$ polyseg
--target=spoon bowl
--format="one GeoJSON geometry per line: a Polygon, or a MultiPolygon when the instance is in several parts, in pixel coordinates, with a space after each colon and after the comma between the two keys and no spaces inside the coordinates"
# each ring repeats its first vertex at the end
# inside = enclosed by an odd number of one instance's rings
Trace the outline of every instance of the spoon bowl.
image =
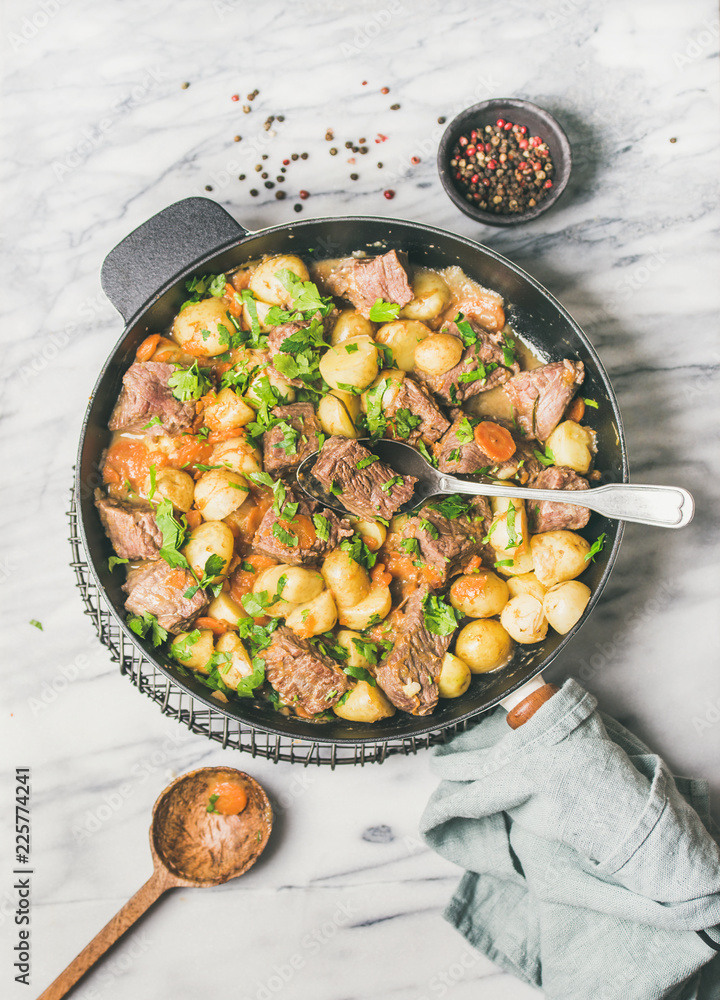
{"type": "MultiPolygon", "coordinates": [[[[492,480],[447,475],[434,468],[415,448],[402,442],[384,439],[371,442],[368,438],[357,441],[370,449],[398,475],[414,477],[417,481],[412,496],[396,513],[408,513],[423,505],[430,497],[451,494],[461,494],[488,497],[492,496],[564,503],[586,507],[609,518],[669,528],[679,528],[688,524],[694,516],[694,499],[684,488],[625,483],[610,484],[585,490],[554,490],[530,488],[518,485],[508,486],[492,480]]],[[[327,492],[312,473],[320,452],[316,452],[306,458],[297,468],[296,475],[299,486],[309,497],[344,516],[349,512],[338,497],[327,492]]]]}

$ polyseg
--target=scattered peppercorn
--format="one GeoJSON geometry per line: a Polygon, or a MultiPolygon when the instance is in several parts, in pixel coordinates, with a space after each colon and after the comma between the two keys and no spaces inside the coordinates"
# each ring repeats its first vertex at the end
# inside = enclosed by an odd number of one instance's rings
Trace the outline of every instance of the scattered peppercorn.
{"type": "Polygon", "coordinates": [[[265,171],[264,170],[261,174],[261,178],[264,180],[266,180],[269,176],[269,174],[265,171]]]}
{"type": "Polygon", "coordinates": [[[414,166],[415,165],[419,164],[421,161],[419,157],[417,156],[412,156],[411,158],[411,162],[414,166]]]}
{"type": "Polygon", "coordinates": [[[181,89],[185,90],[189,88],[190,84],[189,82],[185,81],[181,83],[181,89]]]}
{"type": "Polygon", "coordinates": [[[446,121],[446,117],[444,116],[439,116],[436,121],[440,124],[444,124],[446,121]]]}
{"type": "Polygon", "coordinates": [[[381,93],[384,94],[388,94],[389,92],[389,88],[385,86],[386,87],[381,88],[381,93]]]}
{"type": "Polygon", "coordinates": [[[378,162],[377,165],[378,168],[383,168],[383,164],[382,162],[378,162]]]}
{"type": "Polygon", "coordinates": [[[366,86],[368,82],[367,80],[363,80],[361,85],[366,86]]]}
{"type": "Polygon", "coordinates": [[[361,145],[366,143],[366,138],[362,137],[364,138],[360,138],[358,141],[361,145]]]}
{"type": "Polygon", "coordinates": [[[242,181],[246,179],[246,175],[243,173],[238,176],[238,179],[242,181]]]}
{"type": "Polygon", "coordinates": [[[299,192],[299,196],[301,200],[305,200],[310,196],[308,191],[306,190],[300,190],[299,192]]]}
{"type": "Polygon", "coordinates": [[[253,188],[249,190],[250,195],[254,197],[258,196],[259,192],[258,190],[253,188]]]}
{"type": "Polygon", "coordinates": [[[210,185],[206,185],[205,188],[205,190],[209,192],[213,190],[213,187],[210,185]]]}
{"type": "Polygon", "coordinates": [[[358,180],[359,179],[359,175],[355,173],[351,173],[353,174],[350,174],[350,179],[354,181],[358,180]]]}
{"type": "Polygon", "coordinates": [[[291,158],[293,161],[297,161],[299,157],[297,153],[293,153],[292,155],[291,153],[291,158]]]}
{"type": "Polygon", "coordinates": [[[266,180],[264,186],[268,189],[272,189],[275,187],[275,183],[269,180],[266,180]]]}
{"type": "Polygon", "coordinates": [[[395,191],[391,189],[386,189],[383,193],[385,198],[389,200],[392,200],[395,196],[395,191]]]}
{"type": "Polygon", "coordinates": [[[259,93],[259,89],[254,89],[252,92],[247,95],[247,100],[252,101],[257,97],[259,93]]]}
{"type": "Polygon", "coordinates": [[[280,169],[283,175],[284,174],[286,173],[286,167],[284,166],[283,165],[280,169]]]}
{"type": "Polygon", "coordinates": [[[278,200],[282,200],[286,198],[286,192],[283,190],[278,190],[275,194],[275,198],[278,200]]]}
{"type": "Polygon", "coordinates": [[[673,144],[677,142],[677,138],[675,137],[673,137],[669,139],[670,143],[674,143],[673,144]]]}
{"type": "Polygon", "coordinates": [[[282,183],[285,181],[285,177],[281,174],[280,174],[276,176],[276,181],[282,183]]]}
{"type": "Polygon", "coordinates": [[[250,105],[243,105],[242,109],[243,113],[248,114],[249,114],[251,110],[250,105]]]}
{"type": "Polygon", "coordinates": [[[326,141],[332,141],[334,137],[334,133],[333,133],[332,129],[328,129],[325,134],[325,137],[326,141]]]}
{"type": "Polygon", "coordinates": [[[233,96],[232,94],[231,100],[235,102],[239,101],[239,96],[238,94],[234,94],[233,96]]]}
{"type": "Polygon", "coordinates": [[[359,151],[362,154],[366,154],[368,151],[368,147],[366,146],[360,146],[359,151]]]}
{"type": "Polygon", "coordinates": [[[262,160],[266,160],[269,158],[267,154],[262,154],[261,158],[262,160]]]}
{"type": "Polygon", "coordinates": [[[460,136],[452,152],[450,163],[457,186],[469,202],[479,209],[498,214],[520,214],[536,206],[554,185],[550,177],[555,171],[547,144],[538,136],[527,136],[527,127],[499,118],[494,125],[479,126],[460,136]]]}
{"type": "Polygon", "coordinates": [[[283,159],[282,163],[286,166],[289,165],[290,161],[289,159],[283,159]]]}
{"type": "Polygon", "coordinates": [[[254,168],[254,169],[256,172],[260,172],[262,169],[262,164],[256,164],[254,168]]]}
{"type": "Polygon", "coordinates": [[[309,155],[307,152],[302,152],[304,153],[300,154],[300,158],[304,160],[307,160],[309,155]]]}
{"type": "Polygon", "coordinates": [[[390,106],[390,110],[399,110],[401,106],[399,105],[401,104],[394,104],[390,106]]]}
{"type": "Polygon", "coordinates": [[[350,141],[346,141],[345,144],[345,148],[350,149],[352,149],[353,143],[350,141]]]}
{"type": "Polygon", "coordinates": [[[336,147],[332,147],[329,151],[330,155],[334,156],[338,154],[338,150],[336,147]]]}
{"type": "Polygon", "coordinates": [[[300,203],[296,203],[293,207],[295,212],[298,213],[302,211],[302,206],[300,203]]]}
{"type": "Polygon", "coordinates": [[[282,115],[278,115],[276,118],[276,121],[280,122],[284,122],[285,118],[286,117],[282,115]]]}
{"type": "Polygon", "coordinates": [[[234,141],[236,142],[240,142],[242,138],[240,135],[236,135],[235,137],[234,135],[234,141]]]}

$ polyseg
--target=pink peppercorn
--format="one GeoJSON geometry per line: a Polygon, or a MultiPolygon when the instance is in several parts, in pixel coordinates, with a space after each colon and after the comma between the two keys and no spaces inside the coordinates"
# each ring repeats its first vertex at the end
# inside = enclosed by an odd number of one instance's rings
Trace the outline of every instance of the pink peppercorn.
{"type": "Polygon", "coordinates": [[[389,200],[392,200],[395,196],[395,191],[391,189],[388,189],[383,192],[385,198],[389,200]]]}

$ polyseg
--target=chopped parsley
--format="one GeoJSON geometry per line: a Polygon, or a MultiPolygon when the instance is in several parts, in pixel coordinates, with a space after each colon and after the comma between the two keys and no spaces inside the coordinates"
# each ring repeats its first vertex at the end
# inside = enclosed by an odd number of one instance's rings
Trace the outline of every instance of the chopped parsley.
{"type": "Polygon", "coordinates": [[[354,534],[352,539],[344,539],[339,548],[344,551],[355,561],[369,570],[373,568],[377,561],[377,555],[371,551],[360,535],[354,534]]]}
{"type": "Polygon", "coordinates": [[[432,455],[423,441],[419,440],[416,446],[418,450],[429,464],[434,467],[437,467],[438,463],[437,459],[432,455]]]}
{"type": "Polygon", "coordinates": [[[461,456],[461,451],[459,448],[455,448],[449,453],[448,460],[451,462],[458,462],[461,456]]]}
{"type": "Polygon", "coordinates": [[[420,529],[425,531],[432,539],[437,540],[439,537],[439,531],[428,519],[420,517],[419,524],[420,529]]]}
{"type": "Polygon", "coordinates": [[[408,439],[410,436],[423,422],[422,417],[413,414],[411,410],[406,408],[399,408],[393,417],[395,433],[399,439],[408,439]]]}
{"type": "Polygon", "coordinates": [[[321,296],[316,285],[309,281],[302,281],[295,273],[288,269],[283,269],[276,272],[276,276],[292,297],[295,310],[306,313],[314,313],[319,312],[324,316],[328,315],[334,307],[333,298],[321,296]]]}
{"type": "Polygon", "coordinates": [[[584,561],[588,562],[590,561],[594,561],[594,557],[603,550],[606,539],[606,533],[602,533],[593,543],[589,551],[584,557],[584,561]]]}
{"type": "Polygon", "coordinates": [[[506,559],[497,561],[493,564],[495,568],[513,566],[515,561],[512,559],[506,559]]]}
{"type": "Polygon", "coordinates": [[[359,638],[353,637],[351,641],[356,648],[359,654],[365,658],[370,664],[375,665],[379,662],[379,658],[386,652],[380,649],[381,644],[359,638]]]}
{"type": "Polygon", "coordinates": [[[343,668],[345,674],[354,678],[365,681],[367,683],[372,687],[376,687],[376,680],[366,668],[349,665],[343,668]]]}
{"type": "Polygon", "coordinates": [[[265,679],[265,660],[259,657],[255,656],[251,659],[252,669],[252,673],[240,679],[235,689],[236,693],[239,697],[253,697],[255,689],[262,685],[265,679]]]}
{"type": "Polygon", "coordinates": [[[402,485],[404,481],[403,477],[398,475],[393,477],[382,484],[380,488],[387,494],[390,495],[395,486],[402,485]]]}
{"type": "Polygon", "coordinates": [[[141,429],[146,430],[152,427],[158,425],[162,426],[162,421],[158,415],[154,415],[146,425],[141,429]]]}
{"type": "Polygon", "coordinates": [[[186,522],[183,515],[181,523],[176,520],[173,514],[173,506],[170,500],[164,499],[158,505],[155,511],[155,520],[163,536],[163,540],[159,554],[171,567],[189,569],[187,560],[180,550],[185,538],[186,528],[186,522]]]}
{"type": "Polygon", "coordinates": [[[454,321],[461,335],[463,342],[466,347],[471,345],[477,342],[478,336],[469,322],[465,320],[462,312],[459,311],[454,321]]]}
{"type": "MultiPolygon", "coordinates": [[[[216,583],[216,578],[222,571],[225,565],[225,560],[217,554],[212,554],[207,558],[204,568],[202,577],[197,584],[190,587],[185,591],[183,596],[189,600],[195,595],[198,589],[207,589],[216,583]]],[[[218,594],[222,583],[218,582],[217,586],[218,594]]]]}
{"type": "Polygon", "coordinates": [[[111,556],[108,560],[108,568],[111,572],[117,565],[128,563],[128,559],[122,558],[115,556],[111,556]]]}
{"type": "Polygon", "coordinates": [[[210,795],[208,805],[206,809],[207,813],[218,813],[218,811],[215,807],[217,801],[219,797],[219,793],[215,793],[210,795]]]}
{"type": "Polygon", "coordinates": [[[595,400],[588,398],[584,398],[583,401],[585,405],[595,409],[599,409],[599,404],[595,400]]]}
{"type": "Polygon", "coordinates": [[[186,369],[178,367],[168,380],[168,386],[171,390],[174,397],[182,402],[198,400],[210,389],[210,383],[198,368],[197,360],[191,367],[186,369]]]}
{"type": "Polygon", "coordinates": [[[471,383],[477,381],[485,381],[487,377],[491,372],[499,367],[498,363],[492,362],[486,365],[478,359],[476,359],[477,367],[475,370],[469,370],[462,373],[458,376],[458,382],[467,383],[471,383]]]}
{"type": "Polygon", "coordinates": [[[299,545],[299,540],[297,535],[287,530],[279,520],[272,525],[272,535],[282,544],[289,547],[293,547],[299,545]]]}
{"type": "Polygon", "coordinates": [[[258,315],[256,299],[253,293],[248,289],[243,289],[240,294],[240,298],[247,311],[250,321],[251,326],[249,343],[251,347],[257,347],[264,346],[267,342],[266,338],[263,338],[258,315]]]}
{"type": "Polygon", "coordinates": [[[201,637],[201,633],[199,629],[194,629],[179,640],[174,642],[171,647],[171,652],[174,657],[182,661],[188,661],[192,655],[193,647],[201,637]]]}
{"type": "Polygon", "coordinates": [[[454,632],[462,615],[449,604],[445,602],[443,598],[428,594],[423,601],[424,620],[427,631],[437,636],[447,636],[454,632]]]}
{"type": "Polygon", "coordinates": [[[505,367],[512,367],[516,362],[515,347],[515,343],[509,335],[504,332],[503,335],[503,344],[502,348],[503,356],[503,362],[505,367]]]}
{"type": "Polygon", "coordinates": [[[185,289],[190,293],[190,297],[183,302],[180,311],[183,311],[186,307],[199,301],[203,298],[209,295],[220,298],[225,294],[226,274],[211,274],[200,277],[195,276],[185,282],[185,289]]]}
{"type": "Polygon", "coordinates": [[[159,646],[167,637],[169,632],[160,626],[156,617],[149,612],[144,612],[142,616],[130,615],[126,616],[126,621],[130,629],[138,635],[144,637],[149,636],[154,647],[159,646]]]}
{"type": "Polygon", "coordinates": [[[365,397],[367,410],[366,417],[367,425],[371,438],[376,438],[382,435],[386,429],[387,421],[383,411],[383,397],[384,393],[390,384],[390,379],[384,378],[377,385],[367,390],[365,397]]]}
{"type": "Polygon", "coordinates": [[[414,537],[403,538],[399,545],[400,549],[407,554],[419,556],[420,552],[420,547],[418,539],[414,537]]]}
{"type": "Polygon", "coordinates": [[[457,495],[452,495],[444,498],[440,501],[429,505],[430,509],[438,512],[449,520],[454,520],[462,516],[468,516],[470,509],[470,501],[464,500],[457,495]]]}
{"type": "Polygon", "coordinates": [[[462,444],[466,444],[472,442],[474,439],[474,429],[468,417],[464,417],[459,423],[455,433],[457,440],[462,444]]]}
{"type": "Polygon", "coordinates": [[[347,343],[345,346],[346,353],[350,354],[358,351],[360,346],[356,343],[347,343]]]}
{"type": "Polygon", "coordinates": [[[358,461],[357,465],[357,469],[362,469],[366,468],[375,462],[380,460],[377,455],[372,454],[358,461]]]}
{"type": "Polygon", "coordinates": [[[521,538],[519,538],[515,530],[516,516],[517,512],[513,502],[511,501],[507,509],[506,520],[506,524],[508,535],[508,548],[516,547],[520,544],[521,538]]]}
{"type": "Polygon", "coordinates": [[[254,483],[259,486],[266,486],[271,488],[274,496],[273,509],[274,513],[279,516],[281,513],[286,500],[287,492],[285,485],[281,479],[273,480],[271,476],[265,472],[248,473],[248,477],[254,483]]]}
{"type": "Polygon", "coordinates": [[[42,623],[38,620],[34,619],[29,620],[29,624],[35,627],[40,631],[44,631],[42,623]]]}
{"type": "Polygon", "coordinates": [[[550,448],[546,445],[544,453],[534,448],[534,456],[545,466],[549,466],[554,464],[556,460],[554,455],[550,448]]]}
{"type": "Polygon", "coordinates": [[[312,518],[317,537],[322,541],[329,541],[331,525],[329,520],[326,516],[319,514],[314,514],[312,518]]]}
{"type": "Polygon", "coordinates": [[[370,309],[369,314],[369,319],[373,322],[385,323],[397,319],[400,312],[400,305],[396,303],[390,303],[383,300],[382,298],[378,298],[370,309]]]}

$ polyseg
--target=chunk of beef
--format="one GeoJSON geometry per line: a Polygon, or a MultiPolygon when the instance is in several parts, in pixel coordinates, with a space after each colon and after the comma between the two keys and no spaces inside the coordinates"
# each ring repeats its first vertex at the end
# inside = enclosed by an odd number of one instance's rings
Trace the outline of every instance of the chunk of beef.
{"type": "Polygon", "coordinates": [[[419,544],[419,558],[436,572],[439,587],[445,586],[452,577],[464,571],[475,555],[485,562],[492,562],[495,558],[492,548],[481,540],[486,536],[492,520],[492,513],[488,501],[483,497],[477,497],[467,504],[464,511],[453,509],[454,500],[435,501],[421,508],[417,516],[410,519],[402,530],[404,535],[416,538],[419,544]]]}
{"type": "Polygon", "coordinates": [[[282,345],[284,341],[302,329],[306,329],[310,325],[309,321],[302,321],[298,322],[290,322],[278,325],[271,328],[268,334],[268,346],[271,356],[282,351],[282,345]]]}
{"type": "Polygon", "coordinates": [[[497,463],[484,453],[468,430],[469,420],[466,415],[460,414],[438,444],[438,467],[441,472],[459,475],[473,474],[483,470],[487,473],[491,470],[494,477],[506,479],[514,476],[523,457],[518,450],[510,459],[497,463]]]}
{"type": "MultiPolygon", "coordinates": [[[[590,517],[590,510],[586,507],[559,502],[530,500],[527,505],[530,529],[535,533],[561,529],[576,530],[586,526],[590,517]]],[[[528,485],[534,488],[557,490],[585,490],[589,488],[588,481],[573,470],[565,467],[547,467],[532,477],[528,485]]]]}
{"type": "MultiPolygon", "coordinates": [[[[496,334],[492,334],[481,328],[477,323],[468,321],[477,337],[476,341],[465,348],[458,364],[443,375],[426,375],[417,370],[415,374],[442,402],[454,406],[462,403],[476,395],[494,388],[510,380],[513,375],[520,372],[520,365],[514,360],[510,366],[505,364],[505,354],[496,334]]],[[[459,337],[460,333],[455,323],[451,322],[443,325],[442,332],[459,337]]]]}
{"type": "Polygon", "coordinates": [[[280,626],[273,634],[270,646],[261,653],[265,663],[265,678],[278,693],[285,704],[291,707],[299,707],[309,714],[314,715],[332,707],[350,687],[348,677],[333,660],[323,654],[307,640],[300,638],[286,626],[280,626]]]}
{"type": "Polygon", "coordinates": [[[288,487],[285,504],[279,516],[271,506],[263,517],[253,539],[253,548],[282,562],[295,565],[312,564],[320,561],[324,555],[338,547],[343,539],[352,537],[354,532],[348,520],[338,518],[334,512],[309,499],[300,491],[288,487]],[[323,538],[319,535],[312,515],[324,517],[326,524],[320,527],[325,528],[328,538],[323,538]],[[295,545],[285,544],[274,532],[281,534],[288,533],[296,539],[295,545]],[[290,504],[298,506],[294,514],[283,514],[290,504]]]}
{"type": "Polygon", "coordinates": [[[504,389],[512,405],[517,423],[524,435],[544,442],[561,419],[568,404],[584,380],[584,366],[582,362],[565,359],[534,369],[521,372],[506,383],[504,389]]]}
{"type": "Polygon", "coordinates": [[[304,459],[318,450],[319,444],[320,426],[315,415],[315,410],[311,403],[295,403],[274,407],[270,412],[272,417],[279,422],[266,431],[263,437],[264,470],[273,475],[285,470],[297,467],[304,459]]]}
{"type": "Polygon", "coordinates": [[[133,363],[123,377],[123,386],[109,421],[109,430],[137,432],[142,431],[153,417],[159,417],[161,424],[148,429],[148,433],[156,434],[164,432],[171,435],[176,435],[191,428],[196,414],[195,404],[190,402],[183,403],[174,397],[168,385],[169,377],[177,370],[170,364],[149,361],[133,363]]]}
{"type": "Polygon", "coordinates": [[[428,588],[420,587],[413,592],[407,601],[402,619],[397,627],[395,643],[386,660],[377,668],[376,677],[380,686],[394,705],[405,712],[421,716],[430,714],[438,702],[438,682],[443,660],[453,635],[439,636],[427,631],[424,616],[424,603],[428,595],[428,588]]]}
{"type": "Polygon", "coordinates": [[[401,385],[399,391],[390,405],[384,408],[384,415],[389,421],[383,436],[400,440],[405,440],[410,444],[415,444],[420,440],[430,443],[437,441],[449,427],[450,423],[434,402],[425,388],[406,376],[401,385]],[[411,418],[419,418],[419,423],[411,418]],[[417,425],[410,429],[411,424],[417,425]],[[411,419],[408,424],[408,415],[411,419]]]}
{"type": "Polygon", "coordinates": [[[325,277],[325,285],[333,294],[349,300],[362,315],[369,319],[370,309],[378,299],[404,306],[413,299],[413,291],[408,282],[406,267],[407,259],[404,253],[392,250],[381,256],[343,261],[325,277]]]}
{"type": "Polygon", "coordinates": [[[117,555],[121,558],[132,560],[157,558],[162,541],[162,533],[156,523],[154,510],[150,504],[142,502],[133,504],[114,499],[98,488],[95,492],[94,502],[104,528],[117,555]]]}
{"type": "Polygon", "coordinates": [[[375,458],[369,450],[355,440],[333,435],[324,444],[313,470],[313,475],[329,493],[334,486],[338,500],[352,513],[359,517],[371,520],[378,517],[389,519],[412,497],[417,479],[413,477],[400,477],[388,465],[377,459],[362,467],[364,463],[375,458]]]}
{"type": "Polygon", "coordinates": [[[186,599],[184,595],[188,588],[196,586],[196,581],[189,571],[179,568],[171,568],[162,558],[129,570],[123,589],[128,595],[125,605],[127,611],[140,616],[148,611],[156,617],[160,626],[170,632],[177,634],[190,628],[195,619],[208,603],[208,598],[204,590],[198,588],[192,597],[186,599]]]}

